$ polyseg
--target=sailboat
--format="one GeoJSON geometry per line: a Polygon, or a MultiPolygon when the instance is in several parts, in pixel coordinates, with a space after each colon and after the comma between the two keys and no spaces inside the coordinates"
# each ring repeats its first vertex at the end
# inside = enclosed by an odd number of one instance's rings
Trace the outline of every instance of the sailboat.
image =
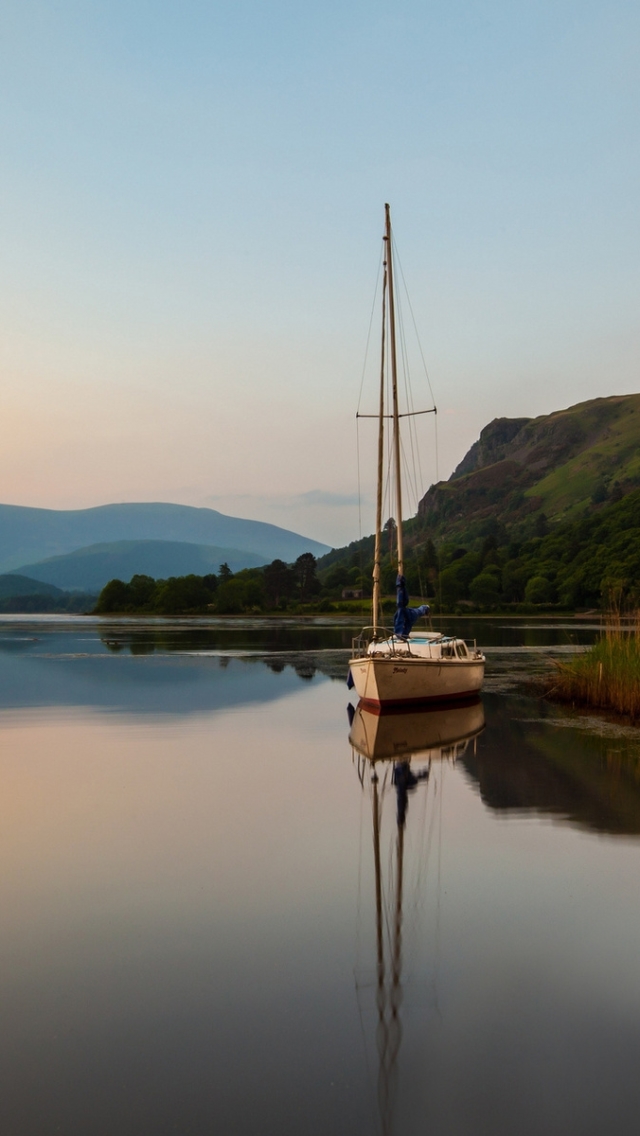
{"type": "Polygon", "coordinates": [[[378,427],[376,525],[374,553],[372,625],[365,628],[354,641],[349,666],[349,685],[354,687],[360,699],[374,707],[397,706],[464,699],[479,693],[484,678],[485,658],[475,643],[437,632],[412,630],[418,619],[429,614],[428,606],[410,607],[404,571],[400,419],[419,412],[399,413],[393,252],[390,207],[386,203],[382,295],[382,338],[378,427]],[[393,437],[392,442],[397,518],[395,530],[397,553],[396,610],[391,634],[380,622],[381,548],[383,481],[387,324],[391,375],[393,437]]]}

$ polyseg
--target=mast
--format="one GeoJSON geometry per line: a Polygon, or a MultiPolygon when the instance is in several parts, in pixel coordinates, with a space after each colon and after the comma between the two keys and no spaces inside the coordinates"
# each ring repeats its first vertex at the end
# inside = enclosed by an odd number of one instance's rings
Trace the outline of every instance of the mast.
{"type": "Polygon", "coordinates": [[[385,235],[385,253],[383,265],[381,354],[380,377],[377,482],[376,517],[373,576],[373,635],[377,638],[380,600],[381,544],[383,489],[384,444],[384,398],[386,311],[387,266],[388,247],[387,238],[385,235]]]}
{"type": "Polygon", "coordinates": [[[388,268],[389,310],[389,318],[392,388],[393,408],[394,444],[394,462],[396,486],[396,508],[397,514],[396,521],[398,564],[398,574],[403,575],[403,538],[402,515],[401,459],[398,399],[394,290],[393,275],[393,258],[390,213],[390,204],[385,204],[386,235],[388,268]]]}

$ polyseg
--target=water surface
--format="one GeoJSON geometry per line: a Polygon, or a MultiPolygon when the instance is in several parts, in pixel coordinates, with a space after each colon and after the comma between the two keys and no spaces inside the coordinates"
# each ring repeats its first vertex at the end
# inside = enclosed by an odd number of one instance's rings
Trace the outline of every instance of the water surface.
{"type": "Polygon", "coordinates": [[[594,629],[494,622],[484,701],[441,714],[397,715],[375,723],[348,716],[344,672],[351,632],[348,627],[247,624],[234,627],[12,619],[0,625],[0,837],[2,849],[0,960],[0,1131],[11,1136],[165,1134],[475,1136],[636,1133],[639,1103],[640,1008],[638,879],[640,875],[640,742],[638,732],[573,716],[523,694],[513,677],[545,664],[544,637],[557,654],[579,648],[594,629]]]}

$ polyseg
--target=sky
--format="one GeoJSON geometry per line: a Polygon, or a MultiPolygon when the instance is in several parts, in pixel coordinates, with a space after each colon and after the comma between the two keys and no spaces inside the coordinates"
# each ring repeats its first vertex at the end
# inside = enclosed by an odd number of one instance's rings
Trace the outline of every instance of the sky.
{"type": "MultiPolygon", "coordinates": [[[[373,529],[373,424],[355,423],[378,268],[385,201],[391,202],[395,236],[438,411],[437,450],[432,415],[419,425],[422,488],[450,474],[486,423],[498,416],[538,416],[593,397],[639,391],[640,7],[626,0],[476,0],[325,1],[322,5],[249,0],[3,1],[0,8],[0,224],[3,251],[0,278],[0,501],[61,509],[121,501],[175,501],[280,524],[330,544],[341,544],[373,529]]],[[[432,405],[423,374],[411,377],[415,404],[432,405]]],[[[363,409],[375,400],[375,378],[364,369],[363,409]]]]}

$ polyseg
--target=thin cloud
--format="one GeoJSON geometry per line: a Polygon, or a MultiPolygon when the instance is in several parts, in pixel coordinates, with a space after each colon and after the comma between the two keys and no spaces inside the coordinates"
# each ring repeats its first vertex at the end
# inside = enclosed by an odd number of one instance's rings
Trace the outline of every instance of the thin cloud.
{"type": "MultiPolygon", "coordinates": [[[[235,507],[240,507],[244,504],[251,504],[255,507],[267,505],[274,507],[287,509],[308,508],[329,508],[358,507],[358,495],[353,493],[340,493],[322,490],[311,490],[304,493],[293,495],[275,494],[270,496],[255,494],[233,494],[211,495],[206,498],[206,502],[214,506],[223,502],[228,506],[233,503],[235,507]]],[[[364,504],[367,498],[363,498],[364,504]]]]}

